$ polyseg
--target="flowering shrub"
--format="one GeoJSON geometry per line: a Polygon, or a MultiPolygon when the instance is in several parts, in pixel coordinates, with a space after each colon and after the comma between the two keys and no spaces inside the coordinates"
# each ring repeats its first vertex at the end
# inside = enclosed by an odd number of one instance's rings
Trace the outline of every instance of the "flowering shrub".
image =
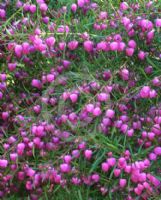
{"type": "Polygon", "coordinates": [[[159,6],[159,2],[147,1],[135,3],[131,1],[124,2],[114,1],[67,0],[57,1],[51,0],[15,1],[5,0],[0,6],[0,60],[1,64],[0,83],[0,197],[7,199],[29,199],[33,200],[42,199],[81,199],[124,199],[128,200],[143,199],[160,199],[161,187],[161,70],[161,14],[159,6]]]}

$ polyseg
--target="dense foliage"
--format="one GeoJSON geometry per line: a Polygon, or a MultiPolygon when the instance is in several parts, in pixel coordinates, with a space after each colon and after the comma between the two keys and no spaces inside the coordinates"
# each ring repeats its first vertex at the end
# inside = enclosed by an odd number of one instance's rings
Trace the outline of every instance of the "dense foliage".
{"type": "Polygon", "coordinates": [[[161,65],[161,18],[160,1],[137,1],[133,0],[125,2],[106,0],[91,1],[87,0],[30,0],[24,1],[16,0],[5,0],[0,5],[0,152],[0,198],[9,199],[28,199],[35,200],[39,199],[70,200],[98,200],[102,199],[113,200],[140,200],[161,199],[161,65]]]}

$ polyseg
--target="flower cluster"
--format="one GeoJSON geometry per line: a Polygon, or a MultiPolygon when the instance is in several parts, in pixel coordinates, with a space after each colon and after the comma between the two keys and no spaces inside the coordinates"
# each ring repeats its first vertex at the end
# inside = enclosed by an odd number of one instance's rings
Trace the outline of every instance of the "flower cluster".
{"type": "Polygon", "coordinates": [[[15,1],[5,0],[0,6],[0,61],[1,65],[0,82],[0,198],[7,198],[11,197],[35,200],[53,196],[59,199],[86,198],[93,199],[97,196],[100,200],[106,198],[131,200],[138,199],[148,199],[154,196],[159,196],[161,187],[160,169],[161,155],[161,72],[160,68],[161,50],[160,38],[161,24],[161,16],[158,2],[146,1],[146,5],[142,3],[121,2],[119,6],[103,1],[80,0],[69,2],[64,5],[58,1],[37,0],[24,2],[19,0],[15,1]]]}

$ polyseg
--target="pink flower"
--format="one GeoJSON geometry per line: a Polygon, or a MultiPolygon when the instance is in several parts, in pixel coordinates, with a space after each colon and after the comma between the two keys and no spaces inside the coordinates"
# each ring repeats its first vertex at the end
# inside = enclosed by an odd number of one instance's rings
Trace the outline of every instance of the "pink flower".
{"type": "Polygon", "coordinates": [[[130,40],[128,43],[128,46],[131,48],[135,49],[136,47],[136,42],[134,40],[130,40]]]}
{"type": "Polygon", "coordinates": [[[48,74],[47,77],[46,77],[48,82],[50,83],[54,81],[55,80],[55,76],[52,74],[48,74]]]}
{"type": "Polygon", "coordinates": [[[107,172],[108,172],[109,168],[110,168],[108,163],[107,162],[103,162],[105,163],[102,163],[101,168],[102,166],[102,171],[107,172]]]}
{"type": "Polygon", "coordinates": [[[64,162],[68,164],[70,164],[72,160],[72,157],[69,155],[65,155],[64,158],[64,162]]]}
{"type": "Polygon", "coordinates": [[[157,146],[159,147],[157,147],[154,149],[154,153],[159,156],[161,156],[161,147],[157,146]]]}
{"type": "Polygon", "coordinates": [[[29,54],[30,46],[31,45],[27,42],[24,42],[22,45],[22,49],[23,47],[22,52],[25,56],[26,55],[29,54]]]}
{"type": "Polygon", "coordinates": [[[24,180],[25,176],[25,172],[19,171],[17,175],[19,181],[20,179],[20,181],[24,180]]]}
{"type": "Polygon", "coordinates": [[[126,124],[122,124],[120,129],[122,133],[123,131],[124,134],[127,133],[128,129],[128,125],[126,124]]]}
{"type": "Polygon", "coordinates": [[[110,45],[110,50],[113,51],[117,51],[118,49],[118,42],[111,42],[110,45]]]}
{"type": "Polygon", "coordinates": [[[23,143],[19,143],[17,146],[17,151],[18,155],[23,155],[25,147],[25,144],[23,143]]]}
{"type": "Polygon", "coordinates": [[[92,104],[87,104],[86,107],[87,112],[92,113],[94,109],[94,105],[92,104]]]}
{"type": "Polygon", "coordinates": [[[150,153],[149,155],[149,159],[155,161],[157,159],[157,155],[154,153],[150,153]]]}
{"type": "Polygon", "coordinates": [[[48,8],[47,4],[43,3],[40,4],[40,9],[42,12],[46,12],[48,8]]]}
{"type": "Polygon", "coordinates": [[[146,30],[151,30],[153,27],[153,23],[150,21],[146,19],[142,19],[140,23],[141,26],[143,31],[146,30]]]}
{"type": "Polygon", "coordinates": [[[23,49],[21,45],[16,45],[14,50],[17,57],[19,58],[23,55],[22,54],[23,49]]]}
{"type": "Polygon", "coordinates": [[[134,53],[134,49],[132,48],[126,48],[126,55],[130,57],[132,57],[134,53]]]}
{"type": "Polygon", "coordinates": [[[71,98],[72,103],[76,103],[78,99],[78,95],[74,93],[75,94],[71,94],[70,96],[70,100],[71,98]]]}
{"type": "Polygon", "coordinates": [[[4,9],[0,9],[0,18],[2,18],[2,19],[6,17],[6,11],[4,9]]]}
{"type": "Polygon", "coordinates": [[[27,190],[32,190],[33,187],[31,181],[27,181],[25,186],[27,190]]]}
{"type": "Polygon", "coordinates": [[[6,81],[7,76],[6,75],[5,73],[0,73],[0,79],[2,82],[6,81]]]}
{"type": "Polygon", "coordinates": [[[120,73],[121,78],[126,81],[129,79],[129,73],[128,69],[125,69],[125,68],[121,70],[120,73]]]}
{"type": "Polygon", "coordinates": [[[25,12],[29,11],[30,7],[30,4],[29,3],[25,3],[23,6],[24,11],[27,11],[25,12]]]}
{"type": "Polygon", "coordinates": [[[127,3],[126,2],[122,2],[120,5],[120,10],[124,10],[123,11],[128,9],[129,7],[127,3]]]}
{"type": "Polygon", "coordinates": [[[11,70],[11,72],[15,70],[16,69],[17,63],[8,63],[8,68],[10,72],[11,70]]]}
{"type": "Polygon", "coordinates": [[[93,115],[96,116],[100,116],[102,112],[100,108],[101,107],[96,107],[93,111],[93,115]]]}
{"type": "Polygon", "coordinates": [[[8,161],[4,159],[0,159],[0,168],[6,168],[8,164],[8,161]]]}
{"type": "Polygon", "coordinates": [[[79,158],[80,156],[79,150],[73,150],[72,152],[72,156],[75,158],[79,158]]]}
{"type": "Polygon", "coordinates": [[[106,110],[106,117],[111,118],[111,119],[114,118],[115,114],[115,111],[111,109],[107,109],[109,110],[106,110]]]}
{"type": "Polygon", "coordinates": [[[136,187],[135,189],[134,187],[134,191],[139,197],[141,194],[143,192],[136,187]]]}
{"type": "Polygon", "coordinates": [[[152,39],[153,41],[155,30],[152,30],[148,32],[147,35],[147,39],[151,41],[152,39]]]}
{"type": "Polygon", "coordinates": [[[115,166],[116,162],[116,159],[114,158],[109,158],[108,157],[107,162],[109,165],[110,166],[112,167],[115,166]]]}
{"type": "Polygon", "coordinates": [[[122,22],[125,27],[129,24],[130,24],[130,19],[126,17],[123,17],[122,20],[122,22]]]}
{"type": "Polygon", "coordinates": [[[85,149],[84,155],[87,160],[90,160],[92,156],[92,150],[87,149],[86,151],[85,149]]]}
{"type": "Polygon", "coordinates": [[[118,167],[122,169],[124,169],[127,165],[127,163],[124,157],[120,157],[122,158],[119,158],[118,163],[118,167]]]}
{"type": "Polygon", "coordinates": [[[39,114],[41,112],[41,108],[40,105],[35,105],[33,108],[34,112],[37,114],[39,114]]]}
{"type": "Polygon", "coordinates": [[[150,89],[149,97],[152,98],[156,98],[157,97],[157,93],[153,88],[151,91],[150,89]]]}
{"type": "Polygon", "coordinates": [[[118,45],[118,50],[119,52],[124,51],[124,50],[126,46],[127,45],[123,42],[119,42],[118,45]]]}
{"type": "Polygon", "coordinates": [[[127,132],[128,137],[132,137],[134,133],[134,130],[133,129],[129,129],[127,132]]]}
{"type": "Polygon", "coordinates": [[[33,177],[35,174],[35,170],[31,169],[33,168],[28,168],[26,172],[26,175],[30,177],[33,177]]]}
{"type": "Polygon", "coordinates": [[[100,178],[101,177],[97,174],[93,174],[91,177],[91,178],[95,183],[99,182],[100,178]]]}
{"type": "Polygon", "coordinates": [[[121,170],[116,168],[115,170],[114,168],[114,173],[115,177],[119,177],[120,173],[121,175],[121,170]]]}
{"type": "Polygon", "coordinates": [[[60,42],[58,45],[60,50],[64,51],[62,50],[64,50],[66,46],[66,42],[60,42]]]}
{"type": "Polygon", "coordinates": [[[140,51],[139,50],[138,57],[140,60],[144,60],[146,56],[145,52],[144,51],[140,51]]]}
{"type": "Polygon", "coordinates": [[[73,11],[75,13],[77,9],[77,4],[73,3],[71,6],[72,13],[73,11]]]}
{"type": "Polygon", "coordinates": [[[108,42],[102,41],[98,43],[96,48],[97,48],[98,51],[102,50],[103,51],[107,51],[108,50],[107,43],[108,42]]]}
{"type": "Polygon", "coordinates": [[[29,9],[31,13],[35,13],[36,11],[36,5],[32,4],[31,4],[29,8],[29,9]]]}
{"type": "Polygon", "coordinates": [[[16,161],[18,157],[18,154],[16,153],[12,153],[10,154],[10,158],[12,161],[16,161]]]}
{"type": "Polygon", "coordinates": [[[32,86],[37,88],[40,89],[42,88],[42,85],[40,80],[34,79],[33,79],[31,84],[32,86]]]}
{"type": "Polygon", "coordinates": [[[123,188],[126,186],[127,180],[125,179],[120,179],[119,182],[120,187],[123,188]]]}
{"type": "Polygon", "coordinates": [[[62,25],[58,27],[57,32],[62,33],[68,33],[69,31],[69,27],[68,26],[64,26],[62,25]]]}
{"type": "Polygon", "coordinates": [[[75,50],[78,46],[78,41],[75,40],[68,43],[68,48],[71,50],[75,50]]]}
{"type": "Polygon", "coordinates": [[[106,13],[108,12],[103,11],[101,13],[100,11],[99,18],[100,19],[102,20],[107,19],[108,14],[106,13]]]}
{"type": "Polygon", "coordinates": [[[0,101],[3,97],[3,94],[4,93],[0,92],[0,101]]]}
{"type": "Polygon", "coordinates": [[[48,37],[46,40],[46,44],[50,47],[53,47],[55,43],[55,38],[51,36],[52,37],[48,37]]]}
{"type": "Polygon", "coordinates": [[[8,119],[9,117],[9,113],[7,112],[2,112],[2,118],[4,121],[8,119]]]}
{"type": "Polygon", "coordinates": [[[159,27],[157,28],[161,27],[161,19],[156,19],[155,25],[157,26],[155,27],[159,27]]]}
{"type": "Polygon", "coordinates": [[[109,95],[105,93],[101,93],[97,95],[98,102],[99,101],[104,102],[108,100],[109,99],[109,95]]]}
{"type": "Polygon", "coordinates": [[[144,86],[140,91],[140,97],[143,98],[149,98],[150,92],[150,87],[148,86],[144,86]]]}
{"type": "Polygon", "coordinates": [[[85,41],[83,45],[85,50],[85,51],[90,52],[94,51],[93,50],[94,45],[92,41],[88,40],[86,41],[85,41]]]}
{"type": "Polygon", "coordinates": [[[85,3],[85,0],[77,0],[77,3],[80,8],[84,7],[85,3]]]}

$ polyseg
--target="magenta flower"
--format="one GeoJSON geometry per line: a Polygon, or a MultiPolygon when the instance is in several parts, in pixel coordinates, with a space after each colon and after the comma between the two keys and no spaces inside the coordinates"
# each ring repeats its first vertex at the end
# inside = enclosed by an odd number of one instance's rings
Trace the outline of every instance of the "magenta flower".
{"type": "Polygon", "coordinates": [[[104,102],[108,100],[109,99],[109,95],[105,93],[101,93],[97,95],[98,102],[99,101],[104,102]]]}
{"type": "Polygon", "coordinates": [[[132,48],[126,48],[126,55],[130,57],[132,57],[134,53],[134,49],[132,48]]]}
{"type": "Polygon", "coordinates": [[[78,7],[82,8],[82,6],[83,8],[85,4],[85,0],[77,0],[78,7]]]}
{"type": "Polygon", "coordinates": [[[134,40],[130,40],[128,43],[128,46],[131,48],[135,49],[136,47],[137,46],[135,41],[134,40]]]}
{"type": "Polygon", "coordinates": [[[161,156],[161,147],[157,146],[159,147],[157,147],[154,149],[154,153],[159,156],[161,156]]]}
{"type": "Polygon", "coordinates": [[[21,45],[16,45],[14,50],[17,57],[19,58],[23,55],[22,54],[23,49],[21,45]]]}
{"type": "Polygon", "coordinates": [[[129,7],[127,3],[126,2],[122,2],[120,5],[120,10],[124,10],[123,11],[128,9],[129,7]]]}
{"type": "Polygon", "coordinates": [[[4,19],[6,16],[6,11],[4,9],[0,9],[0,18],[4,19]]]}
{"type": "Polygon", "coordinates": [[[129,80],[129,70],[124,68],[124,70],[123,68],[120,72],[120,75],[123,81],[124,80],[126,81],[129,80]]]}
{"type": "Polygon", "coordinates": [[[70,50],[74,50],[77,49],[78,45],[78,41],[74,40],[75,41],[72,41],[68,43],[68,47],[70,50]]]}
{"type": "Polygon", "coordinates": [[[120,187],[123,188],[126,186],[127,180],[125,179],[120,179],[119,182],[120,187]]]}
{"type": "Polygon", "coordinates": [[[85,51],[90,52],[92,52],[94,47],[94,45],[92,41],[88,40],[86,41],[85,41],[83,45],[85,50],[85,51]]]}
{"type": "Polygon", "coordinates": [[[46,12],[48,8],[47,4],[43,3],[41,3],[40,6],[40,11],[45,12],[46,12]]]}
{"type": "Polygon", "coordinates": [[[84,155],[87,160],[90,160],[92,156],[92,150],[87,149],[86,151],[85,149],[84,155]]]}
{"type": "Polygon", "coordinates": [[[32,86],[37,88],[40,89],[42,88],[42,85],[40,80],[34,79],[33,79],[31,84],[32,86]]]}
{"type": "Polygon", "coordinates": [[[108,172],[109,168],[110,168],[108,163],[107,162],[103,162],[105,163],[102,163],[101,168],[102,166],[102,171],[104,172],[108,172]]]}
{"type": "Polygon", "coordinates": [[[74,93],[69,96],[72,102],[72,103],[76,103],[78,99],[78,95],[74,93]]]}
{"type": "Polygon", "coordinates": [[[124,51],[124,50],[126,46],[127,45],[123,42],[119,42],[118,45],[118,50],[119,52],[124,51]]]}
{"type": "Polygon", "coordinates": [[[77,4],[73,3],[71,6],[71,10],[74,14],[77,10],[77,4]]]}
{"type": "Polygon", "coordinates": [[[113,42],[111,43],[110,44],[110,50],[113,51],[117,51],[118,49],[118,42],[113,42]]]}
{"type": "Polygon", "coordinates": [[[115,111],[113,109],[110,109],[106,110],[106,115],[105,113],[106,117],[113,119],[111,118],[114,118],[115,114],[115,111]]]}
{"type": "Polygon", "coordinates": [[[9,117],[9,113],[7,112],[2,112],[2,118],[5,122],[9,117]]]}
{"type": "Polygon", "coordinates": [[[119,177],[121,173],[121,170],[116,168],[115,167],[114,172],[115,177],[119,177]]]}
{"type": "Polygon", "coordinates": [[[46,78],[48,80],[46,81],[50,83],[53,82],[55,80],[55,76],[52,74],[48,74],[46,78]]]}
{"type": "Polygon", "coordinates": [[[36,12],[36,6],[37,5],[31,4],[29,8],[29,9],[32,14],[36,12]]]}
{"type": "Polygon", "coordinates": [[[100,108],[101,107],[97,107],[95,108],[94,108],[93,112],[92,112],[95,117],[100,116],[102,112],[100,108]]]}
{"type": "Polygon", "coordinates": [[[55,43],[55,38],[51,36],[52,37],[48,37],[46,40],[46,44],[50,47],[53,47],[55,43]]]}
{"type": "Polygon", "coordinates": [[[161,27],[161,19],[156,19],[155,24],[156,27],[159,28],[161,27]]]}
{"type": "Polygon", "coordinates": [[[4,159],[0,159],[0,168],[6,168],[8,165],[8,161],[4,159]]]}
{"type": "Polygon", "coordinates": [[[146,56],[146,53],[143,51],[139,51],[138,56],[138,57],[140,60],[144,60],[146,56]]]}
{"type": "Polygon", "coordinates": [[[69,28],[68,26],[64,26],[62,25],[58,27],[57,32],[62,33],[68,33],[70,29],[69,28]]]}
{"type": "Polygon", "coordinates": [[[144,86],[140,91],[140,97],[143,98],[148,98],[150,94],[150,87],[148,86],[144,86]]]}
{"type": "Polygon", "coordinates": [[[16,69],[17,63],[8,63],[8,68],[10,72],[11,70],[11,72],[15,70],[16,69]]]}
{"type": "Polygon", "coordinates": [[[60,50],[64,51],[62,50],[64,50],[66,46],[66,42],[60,42],[58,45],[60,50]]]}
{"type": "Polygon", "coordinates": [[[112,157],[113,158],[109,158],[108,157],[107,162],[110,167],[114,167],[116,163],[116,159],[112,157]]]}
{"type": "Polygon", "coordinates": [[[69,164],[65,163],[64,163],[60,165],[60,171],[63,173],[69,173],[71,170],[71,168],[69,164]]]}

